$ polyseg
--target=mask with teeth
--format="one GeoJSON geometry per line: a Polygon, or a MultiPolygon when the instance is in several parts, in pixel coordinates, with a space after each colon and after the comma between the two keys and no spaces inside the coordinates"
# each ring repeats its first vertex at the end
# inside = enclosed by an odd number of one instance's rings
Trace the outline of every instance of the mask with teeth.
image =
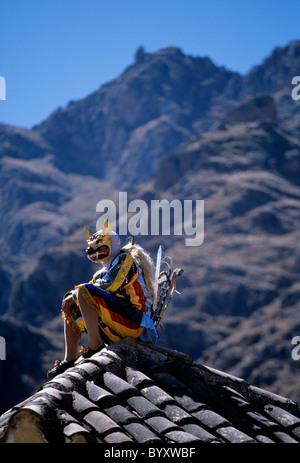
{"type": "Polygon", "coordinates": [[[120,239],[117,233],[113,232],[110,225],[106,219],[104,223],[103,229],[91,235],[87,227],[86,228],[87,240],[88,246],[86,252],[88,259],[95,263],[99,263],[107,266],[111,262],[114,257],[119,254],[121,247],[120,243],[120,239]]]}

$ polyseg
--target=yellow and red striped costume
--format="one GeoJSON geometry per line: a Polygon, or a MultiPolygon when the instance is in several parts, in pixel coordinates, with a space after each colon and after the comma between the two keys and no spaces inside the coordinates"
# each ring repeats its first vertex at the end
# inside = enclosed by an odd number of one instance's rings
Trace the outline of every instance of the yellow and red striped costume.
{"type": "Polygon", "coordinates": [[[77,301],[76,289],[80,287],[82,293],[89,304],[94,307],[99,315],[99,326],[113,343],[123,338],[128,336],[141,339],[148,342],[156,342],[157,337],[157,333],[150,316],[152,302],[145,284],[142,271],[137,265],[130,253],[121,251],[113,260],[110,266],[107,270],[100,270],[94,274],[92,280],[88,283],[78,285],[71,293],[75,302],[69,315],[63,314],[65,319],[72,324],[73,329],[81,335],[86,329],[77,301]]]}

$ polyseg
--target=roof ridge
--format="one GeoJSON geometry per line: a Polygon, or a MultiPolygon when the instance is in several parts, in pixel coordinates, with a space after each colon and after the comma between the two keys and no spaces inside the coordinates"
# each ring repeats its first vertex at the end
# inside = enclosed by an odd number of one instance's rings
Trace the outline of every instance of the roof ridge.
{"type": "Polygon", "coordinates": [[[140,340],[128,337],[128,338],[123,338],[122,343],[133,346],[138,348],[143,347],[143,350],[148,348],[148,349],[156,352],[159,354],[165,355],[167,358],[172,357],[188,363],[188,364],[192,364],[193,362],[189,355],[182,352],[165,347],[155,344],[147,343],[140,340]]]}
{"type": "Polygon", "coordinates": [[[220,385],[222,386],[226,385],[231,387],[252,402],[263,404],[270,404],[270,400],[275,405],[283,405],[295,413],[300,414],[300,407],[298,403],[288,398],[256,386],[250,385],[248,382],[241,378],[222,371],[209,366],[198,364],[193,362],[193,368],[196,368],[200,372],[203,379],[207,385],[212,386],[220,385]]]}

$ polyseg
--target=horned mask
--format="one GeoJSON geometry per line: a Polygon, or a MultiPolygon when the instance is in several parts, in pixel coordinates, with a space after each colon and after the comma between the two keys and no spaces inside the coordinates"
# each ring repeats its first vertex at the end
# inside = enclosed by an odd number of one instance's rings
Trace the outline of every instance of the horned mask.
{"type": "Polygon", "coordinates": [[[92,262],[104,264],[108,262],[116,252],[116,246],[113,246],[113,244],[117,244],[119,249],[120,241],[118,235],[112,231],[111,227],[108,221],[106,219],[102,230],[98,231],[91,235],[87,226],[85,227],[87,239],[88,247],[86,251],[87,256],[92,262]]]}

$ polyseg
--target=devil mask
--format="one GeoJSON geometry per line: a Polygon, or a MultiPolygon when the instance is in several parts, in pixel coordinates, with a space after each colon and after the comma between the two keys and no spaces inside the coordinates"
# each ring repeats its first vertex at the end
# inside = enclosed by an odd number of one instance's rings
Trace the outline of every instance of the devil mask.
{"type": "Polygon", "coordinates": [[[112,231],[111,226],[106,219],[102,230],[98,231],[91,236],[87,226],[86,229],[88,247],[86,250],[87,257],[93,262],[102,264],[107,266],[119,253],[121,248],[120,239],[118,234],[112,231]]]}

